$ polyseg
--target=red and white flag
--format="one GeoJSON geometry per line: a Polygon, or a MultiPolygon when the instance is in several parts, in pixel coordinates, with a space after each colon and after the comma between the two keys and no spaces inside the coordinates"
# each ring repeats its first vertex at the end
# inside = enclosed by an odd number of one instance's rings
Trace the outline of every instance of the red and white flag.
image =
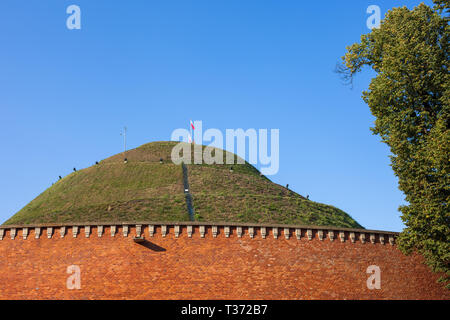
{"type": "Polygon", "coordinates": [[[192,140],[190,135],[188,135],[188,143],[192,143],[192,140]]]}
{"type": "Polygon", "coordinates": [[[190,125],[193,130],[195,130],[194,124],[193,123],[191,119],[190,121],[190,125]]]}

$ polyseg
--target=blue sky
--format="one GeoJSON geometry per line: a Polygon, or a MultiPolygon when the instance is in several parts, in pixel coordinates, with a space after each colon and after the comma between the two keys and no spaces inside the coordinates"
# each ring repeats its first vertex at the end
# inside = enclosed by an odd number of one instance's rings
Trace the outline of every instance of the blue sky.
{"type": "Polygon", "coordinates": [[[355,79],[353,89],[344,85],[333,71],[345,51],[345,47],[359,40],[361,34],[368,33],[366,8],[373,4],[380,6],[382,14],[392,7],[405,5],[411,8],[421,1],[249,1],[101,1],[73,0],[69,1],[3,0],[0,4],[0,136],[2,155],[0,159],[0,222],[4,221],[51,185],[59,175],[68,175],[73,167],[83,168],[122,150],[121,128],[128,126],[128,145],[132,148],[151,141],[169,140],[173,129],[189,126],[189,119],[202,120],[204,129],[280,128],[280,171],[272,179],[315,201],[331,204],[347,212],[366,228],[399,231],[404,228],[398,210],[404,199],[389,163],[389,150],[369,129],[375,120],[360,96],[374,74],[367,70],[355,79]],[[68,30],[66,9],[71,3],[81,7],[81,30],[68,30]]]}

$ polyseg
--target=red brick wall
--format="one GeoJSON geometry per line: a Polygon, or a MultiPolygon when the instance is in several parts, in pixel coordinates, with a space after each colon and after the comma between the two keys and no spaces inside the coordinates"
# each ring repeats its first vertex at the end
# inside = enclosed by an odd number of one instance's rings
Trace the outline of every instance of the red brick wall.
{"type": "Polygon", "coordinates": [[[73,238],[70,227],[63,239],[56,230],[49,240],[44,229],[40,238],[35,240],[33,228],[26,240],[22,239],[21,228],[13,241],[7,232],[0,242],[0,299],[450,299],[449,291],[436,282],[438,275],[432,274],[417,255],[405,256],[398,250],[396,245],[346,242],[314,239],[310,241],[304,236],[299,240],[293,236],[286,241],[281,230],[279,238],[275,240],[269,231],[266,239],[262,239],[257,229],[257,236],[252,240],[247,234],[238,239],[234,231],[227,239],[220,228],[217,238],[212,237],[211,230],[201,239],[197,227],[192,238],[187,238],[185,226],[179,238],[175,238],[171,228],[167,237],[162,238],[159,227],[154,237],[149,237],[145,229],[146,238],[149,242],[145,246],[135,243],[132,239],[135,229],[131,229],[128,237],[123,237],[120,227],[112,238],[107,227],[102,237],[98,238],[96,228],[92,228],[90,238],[85,237],[84,231],[81,227],[77,238],[73,238]],[[68,265],[78,265],[81,270],[81,290],[70,290],[66,288],[66,281],[69,276],[66,272],[68,265]],[[381,290],[368,290],[366,283],[369,276],[365,271],[370,264],[381,267],[381,290]]]}

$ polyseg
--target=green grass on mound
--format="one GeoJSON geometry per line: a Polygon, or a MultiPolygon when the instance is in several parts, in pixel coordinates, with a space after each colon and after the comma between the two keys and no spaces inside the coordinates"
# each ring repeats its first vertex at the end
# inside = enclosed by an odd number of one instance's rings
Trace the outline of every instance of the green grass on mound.
{"type": "MultiPolygon", "coordinates": [[[[118,154],[102,161],[97,165],[73,173],[62,179],[46,190],[7,221],[4,224],[22,224],[70,222],[174,221],[189,221],[185,200],[181,165],[176,165],[171,162],[171,152],[176,142],[153,142],[128,151],[126,155],[128,163],[123,162],[123,154],[118,154]]],[[[328,225],[343,227],[362,228],[359,224],[343,211],[331,206],[310,201],[260,175],[259,171],[249,164],[236,165],[205,165],[188,165],[190,191],[194,200],[195,219],[200,221],[217,222],[241,222],[262,223],[328,225]]]]}

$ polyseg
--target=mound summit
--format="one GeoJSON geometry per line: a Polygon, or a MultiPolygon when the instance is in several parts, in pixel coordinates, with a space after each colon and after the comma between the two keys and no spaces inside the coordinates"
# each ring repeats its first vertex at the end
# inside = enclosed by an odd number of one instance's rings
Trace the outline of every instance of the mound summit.
{"type": "MultiPolygon", "coordinates": [[[[3,224],[16,225],[52,223],[116,222],[161,221],[190,221],[185,198],[182,166],[173,164],[171,160],[171,151],[177,142],[152,142],[126,152],[127,164],[122,153],[112,156],[88,168],[74,172],[63,178],[42,193],[3,224]]],[[[264,176],[254,167],[246,162],[245,164],[186,165],[191,196],[192,195],[195,221],[216,222],[295,224],[355,228],[363,227],[345,212],[332,206],[311,201],[294,192],[274,183],[264,176]]]]}

